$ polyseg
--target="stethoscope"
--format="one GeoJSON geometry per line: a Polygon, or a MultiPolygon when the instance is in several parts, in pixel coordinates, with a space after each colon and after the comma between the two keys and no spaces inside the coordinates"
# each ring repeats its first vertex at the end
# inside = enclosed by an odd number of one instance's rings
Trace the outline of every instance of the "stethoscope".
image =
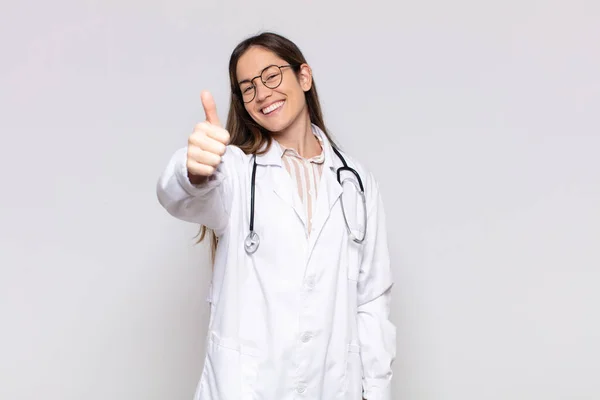
{"type": "MultiPolygon", "coordinates": [[[[340,198],[343,216],[350,239],[359,244],[363,242],[366,236],[367,216],[366,203],[366,199],[363,186],[362,181],[359,175],[355,170],[348,166],[345,159],[336,148],[331,147],[344,165],[337,169],[337,182],[344,188],[344,183],[348,182],[352,184],[361,198],[363,206],[364,225],[363,226],[364,231],[360,237],[355,235],[350,228],[348,218],[345,211],[342,195],[340,198]],[[349,178],[341,180],[341,174],[344,170],[353,174],[356,180],[349,178]]],[[[260,244],[260,237],[254,230],[254,214],[255,192],[255,179],[257,166],[256,159],[256,155],[254,155],[253,166],[251,180],[251,203],[250,214],[249,233],[244,242],[244,248],[248,254],[253,254],[258,248],[260,244]]]]}

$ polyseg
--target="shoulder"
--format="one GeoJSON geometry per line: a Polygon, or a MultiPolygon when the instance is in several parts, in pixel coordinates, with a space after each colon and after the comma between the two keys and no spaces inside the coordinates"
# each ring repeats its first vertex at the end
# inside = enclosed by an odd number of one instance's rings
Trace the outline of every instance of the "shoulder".
{"type": "Polygon", "coordinates": [[[250,158],[250,155],[247,154],[242,151],[239,147],[235,145],[230,144],[226,146],[226,150],[224,155],[223,158],[234,159],[241,161],[244,161],[250,158]]]}
{"type": "Polygon", "coordinates": [[[230,145],[232,144],[226,146],[225,154],[222,157],[222,163],[223,167],[227,168],[232,172],[243,172],[248,166],[251,159],[252,155],[246,153],[236,145],[230,145]]]}

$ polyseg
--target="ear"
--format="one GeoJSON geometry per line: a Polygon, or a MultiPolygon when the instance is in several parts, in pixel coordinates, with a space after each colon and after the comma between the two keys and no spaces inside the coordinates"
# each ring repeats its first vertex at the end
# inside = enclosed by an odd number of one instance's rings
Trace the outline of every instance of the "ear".
{"type": "Polygon", "coordinates": [[[305,63],[300,66],[300,69],[298,73],[298,79],[302,89],[306,92],[310,90],[312,86],[312,71],[309,65],[305,63]]]}

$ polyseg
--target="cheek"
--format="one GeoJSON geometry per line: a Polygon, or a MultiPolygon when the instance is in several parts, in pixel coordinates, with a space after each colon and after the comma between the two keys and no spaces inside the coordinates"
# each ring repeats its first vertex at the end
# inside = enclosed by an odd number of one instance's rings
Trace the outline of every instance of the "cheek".
{"type": "Polygon", "coordinates": [[[286,88],[285,93],[288,101],[293,104],[293,108],[301,108],[305,100],[305,96],[304,92],[299,85],[292,87],[286,88]]]}
{"type": "Polygon", "coordinates": [[[293,98],[294,104],[294,108],[299,109],[303,109],[306,105],[306,101],[305,94],[302,90],[298,90],[300,91],[295,92],[293,98]]]}
{"type": "Polygon", "coordinates": [[[252,118],[253,119],[255,119],[255,115],[256,115],[254,110],[250,107],[246,105],[244,107],[246,111],[252,118]]]}

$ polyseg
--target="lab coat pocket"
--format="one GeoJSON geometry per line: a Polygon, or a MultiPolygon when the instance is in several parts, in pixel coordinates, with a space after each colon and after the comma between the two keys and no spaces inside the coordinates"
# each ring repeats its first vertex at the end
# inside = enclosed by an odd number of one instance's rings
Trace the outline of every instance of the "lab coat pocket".
{"type": "Polygon", "coordinates": [[[345,377],[345,391],[344,399],[353,400],[358,400],[362,399],[362,367],[360,355],[360,346],[356,344],[349,344],[347,350],[346,372],[345,377]]]}
{"type": "Polygon", "coordinates": [[[206,356],[200,384],[195,399],[200,400],[210,399],[229,400],[253,400],[257,398],[254,391],[257,371],[258,355],[255,350],[242,345],[237,340],[220,337],[216,332],[210,332],[208,340],[206,356]]]}

